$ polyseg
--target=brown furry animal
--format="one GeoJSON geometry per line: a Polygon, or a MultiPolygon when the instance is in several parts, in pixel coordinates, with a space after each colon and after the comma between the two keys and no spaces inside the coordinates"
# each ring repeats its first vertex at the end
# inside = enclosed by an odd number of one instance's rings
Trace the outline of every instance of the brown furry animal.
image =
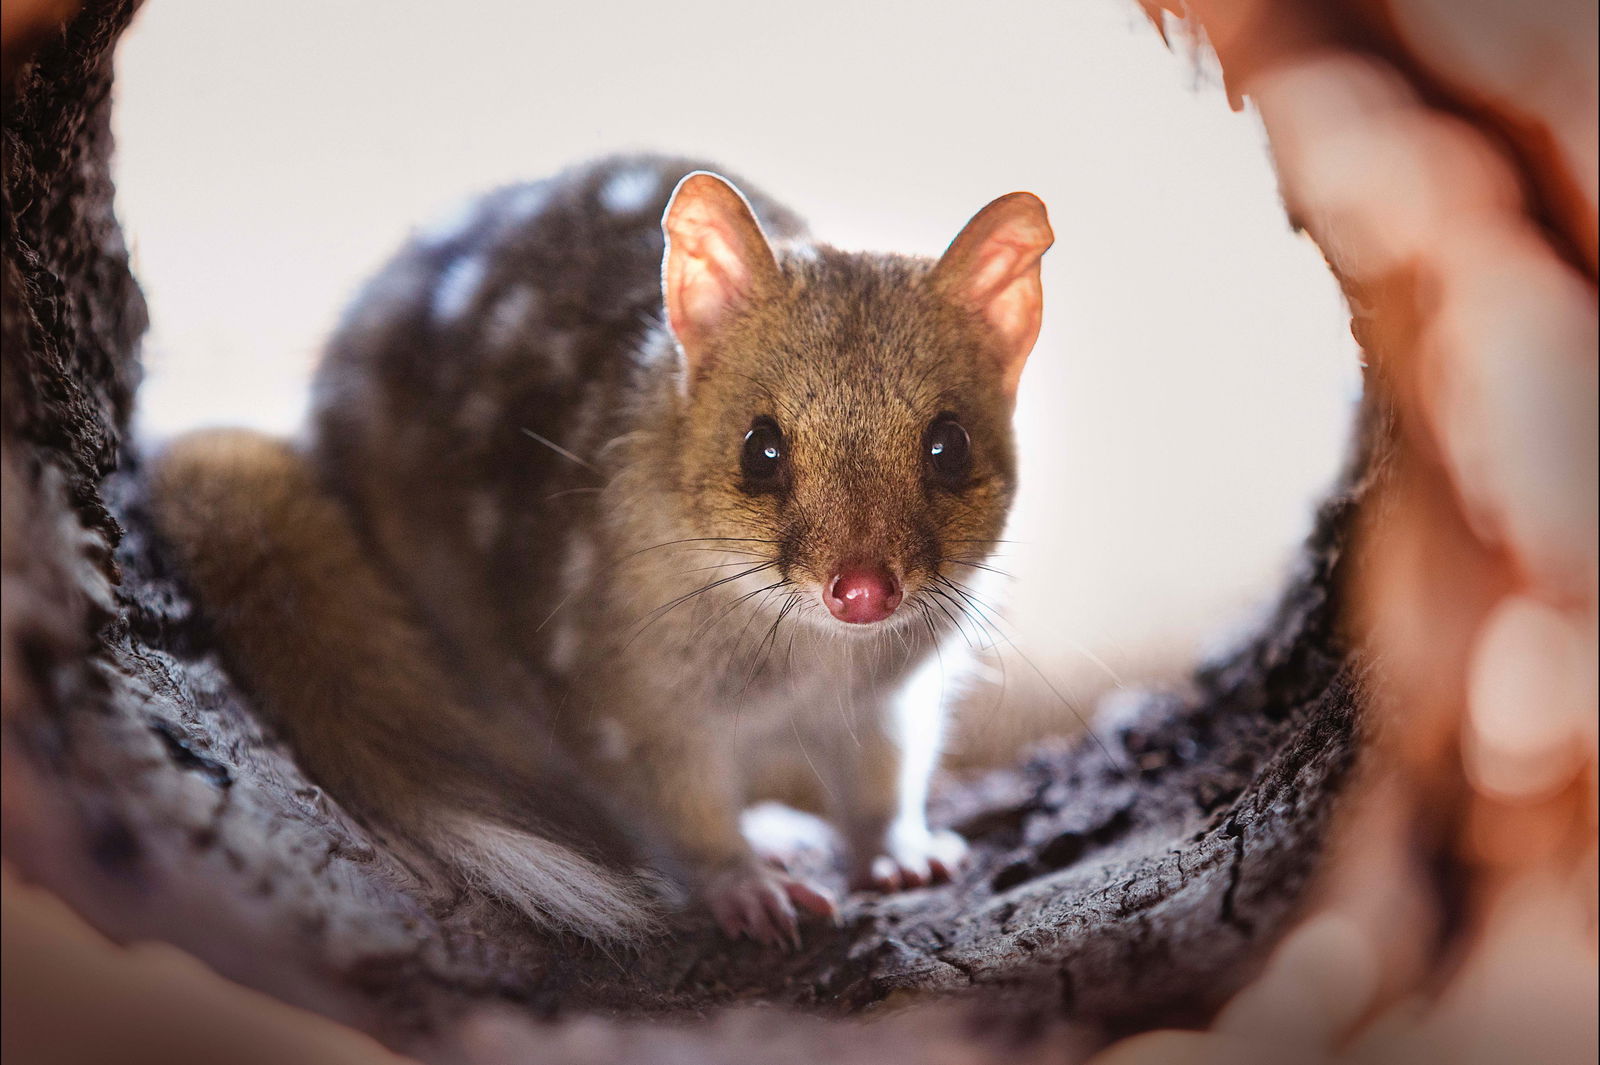
{"type": "Polygon", "coordinates": [[[923,812],[943,719],[935,653],[972,604],[964,587],[999,536],[1015,486],[1011,408],[1041,318],[1040,258],[1053,240],[1042,204],[1026,192],[999,198],[973,218],[939,261],[844,252],[810,241],[792,214],[683,160],[625,157],[490,194],[445,228],[420,234],[368,285],[330,345],[320,373],[309,449],[242,433],[196,435],[169,448],[153,480],[160,525],[179,551],[237,669],[307,766],[334,796],[427,861],[552,926],[619,942],[651,930],[670,882],[701,894],[727,931],[777,943],[798,935],[798,910],[835,914],[828,892],[759,858],[739,830],[740,811],[804,765],[851,850],[853,883],[889,891],[950,875],[965,847],[955,835],[929,830],[923,812]]]}

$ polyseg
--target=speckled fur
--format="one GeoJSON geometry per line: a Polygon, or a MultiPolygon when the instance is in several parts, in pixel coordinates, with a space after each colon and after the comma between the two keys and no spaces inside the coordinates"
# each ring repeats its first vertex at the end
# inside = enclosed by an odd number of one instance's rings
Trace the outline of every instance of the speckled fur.
{"type": "MultiPolygon", "coordinates": [[[[236,648],[243,672],[281,719],[317,717],[318,678],[274,679],[285,670],[340,671],[336,653],[315,663],[257,649],[287,623],[332,647],[351,626],[424,629],[434,648],[395,644],[427,681],[389,685],[382,710],[400,747],[367,761],[360,771],[415,783],[406,806],[429,803],[440,728],[467,745],[518,735],[638,816],[594,855],[661,868],[681,860],[692,888],[753,861],[736,814],[804,768],[863,866],[896,834],[926,832],[921,809],[940,729],[939,699],[895,700],[950,632],[959,603],[932,583],[958,563],[980,561],[1000,532],[1015,483],[1010,407],[980,316],[946,297],[928,259],[845,253],[810,241],[794,215],[742,186],[777,254],[780,281],[740,307],[699,360],[692,380],[661,312],[662,215],[677,179],[701,166],[683,159],[612,158],[544,182],[502,189],[413,238],[362,292],[333,339],[318,376],[308,475],[338,504],[345,526],[300,535],[308,557],[345,538],[344,565],[372,569],[367,619],[337,618],[307,594],[292,620],[255,595],[236,648]],[[832,621],[815,591],[841,563],[888,559],[904,574],[906,606],[863,633],[832,621]],[[789,493],[755,495],[740,488],[739,447],[756,414],[779,420],[793,469],[789,493]],[[974,474],[960,493],[933,488],[923,470],[922,434],[941,411],[957,414],[973,439],[974,474]],[[468,709],[470,728],[434,715],[439,704],[468,709]]],[[[206,522],[226,501],[183,487],[206,479],[203,439],[178,449],[188,466],[170,464],[166,528],[197,563],[237,554],[241,526],[206,522]]],[[[488,797],[539,769],[485,769],[474,808],[505,808],[488,797]]],[[[208,602],[254,577],[196,578],[208,602]]],[[[341,780],[350,792],[403,794],[410,785],[341,780]]],[[[337,676],[323,690],[360,688],[363,676],[337,676]]],[[[368,802],[377,819],[391,801],[368,802]]]]}

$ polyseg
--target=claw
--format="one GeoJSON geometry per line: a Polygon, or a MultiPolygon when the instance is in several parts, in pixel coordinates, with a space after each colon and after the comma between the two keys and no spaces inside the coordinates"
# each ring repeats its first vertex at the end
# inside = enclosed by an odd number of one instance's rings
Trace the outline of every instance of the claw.
{"type": "Polygon", "coordinates": [[[724,873],[715,878],[707,888],[708,902],[720,928],[730,938],[746,937],[768,946],[797,950],[801,946],[800,912],[826,917],[837,923],[839,918],[836,904],[830,894],[790,875],[758,863],[724,873]]]}

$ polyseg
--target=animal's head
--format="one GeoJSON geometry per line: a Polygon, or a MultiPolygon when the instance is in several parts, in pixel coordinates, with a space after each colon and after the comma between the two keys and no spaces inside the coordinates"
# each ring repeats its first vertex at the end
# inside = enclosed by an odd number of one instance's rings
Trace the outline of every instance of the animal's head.
{"type": "Polygon", "coordinates": [[[681,441],[681,484],[707,537],[723,537],[769,557],[799,596],[800,614],[869,631],[895,618],[940,617],[941,576],[983,559],[999,538],[1016,483],[1011,420],[1020,374],[1041,326],[1040,258],[1054,240],[1042,202],[1027,192],[996,199],[970,220],[939,260],[858,254],[822,247],[775,253],[741,194],[716,175],[700,172],[682,179],[665,214],[664,299],[668,322],[682,351],[686,438],[681,441]]]}

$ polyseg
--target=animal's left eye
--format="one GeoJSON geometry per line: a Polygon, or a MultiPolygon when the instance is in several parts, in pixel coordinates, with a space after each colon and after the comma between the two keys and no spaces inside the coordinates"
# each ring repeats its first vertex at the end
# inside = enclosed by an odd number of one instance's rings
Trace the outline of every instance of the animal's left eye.
{"type": "Polygon", "coordinates": [[[937,479],[947,487],[957,488],[967,480],[971,470],[971,448],[969,435],[953,415],[943,414],[931,423],[924,437],[924,451],[928,466],[937,479]]]}

